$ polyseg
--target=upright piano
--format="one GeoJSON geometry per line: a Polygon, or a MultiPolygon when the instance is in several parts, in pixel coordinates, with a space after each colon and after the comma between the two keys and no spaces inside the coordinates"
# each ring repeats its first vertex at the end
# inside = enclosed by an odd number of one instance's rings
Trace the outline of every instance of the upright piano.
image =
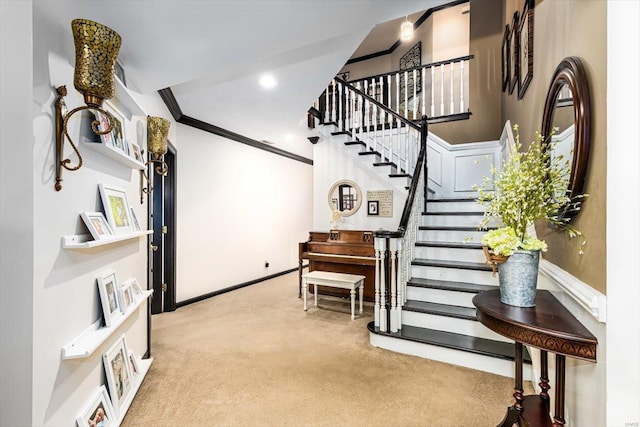
{"type": "MultiPolygon", "coordinates": [[[[374,239],[372,231],[354,230],[331,230],[327,232],[318,232],[310,231],[308,241],[299,243],[299,296],[301,296],[301,281],[303,260],[308,259],[310,272],[316,270],[361,275],[365,276],[364,298],[368,301],[374,301],[375,259],[374,239]]],[[[319,293],[336,296],[349,296],[348,291],[340,289],[328,288],[319,286],[319,293]]]]}

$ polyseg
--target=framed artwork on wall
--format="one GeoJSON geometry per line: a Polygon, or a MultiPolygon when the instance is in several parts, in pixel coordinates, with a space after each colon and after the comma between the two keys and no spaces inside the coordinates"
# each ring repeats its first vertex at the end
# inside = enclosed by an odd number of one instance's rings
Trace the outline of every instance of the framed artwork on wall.
{"type": "Polygon", "coordinates": [[[510,26],[506,25],[503,37],[501,49],[502,65],[502,91],[505,92],[509,86],[510,80],[511,71],[510,54],[510,41],[511,33],[510,26]]]}
{"type": "Polygon", "coordinates": [[[518,44],[519,40],[518,33],[519,13],[520,12],[516,11],[513,16],[511,27],[511,31],[509,47],[509,59],[511,67],[509,81],[509,94],[512,94],[515,87],[517,86],[519,78],[519,67],[518,58],[519,50],[518,44]]]}
{"type": "Polygon", "coordinates": [[[133,377],[125,338],[123,334],[103,355],[103,359],[109,392],[113,405],[116,410],[120,410],[124,402],[132,392],[133,388],[133,377]]]}
{"type": "MultiPolygon", "coordinates": [[[[112,130],[108,133],[99,136],[103,144],[114,147],[120,150],[128,156],[129,156],[129,149],[125,137],[125,120],[124,115],[109,102],[104,102],[104,109],[111,114],[114,120],[112,130]]],[[[96,118],[99,122],[98,128],[101,132],[109,127],[109,120],[107,116],[99,111],[95,110],[92,110],[96,118]]]]}
{"type": "Polygon", "coordinates": [[[518,86],[518,99],[522,99],[533,77],[533,44],[534,40],[533,35],[534,24],[533,5],[533,0],[524,0],[524,5],[522,13],[520,16],[520,21],[518,33],[519,39],[519,50],[518,55],[519,59],[518,86]]]}
{"type": "Polygon", "coordinates": [[[121,303],[119,293],[119,288],[117,282],[116,275],[114,270],[108,270],[100,275],[97,279],[99,293],[105,326],[109,327],[113,325],[122,315],[121,303]]]}
{"type": "MultiPolygon", "coordinates": [[[[421,66],[421,43],[419,40],[415,45],[408,50],[399,60],[399,70],[401,71],[421,66]]],[[[412,72],[408,72],[407,81],[404,80],[404,73],[401,74],[400,102],[404,102],[405,98],[405,92],[408,88],[406,95],[410,100],[413,97],[414,81],[412,72]]],[[[422,88],[422,81],[419,73],[415,82],[415,90],[416,94],[421,92],[422,88]]]]}
{"type": "Polygon", "coordinates": [[[77,418],[77,427],[83,427],[100,426],[105,427],[116,426],[116,419],[113,407],[106,389],[104,385],[102,385],[81,414],[77,418]]]}
{"type": "Polygon", "coordinates": [[[131,233],[135,230],[132,221],[130,208],[125,191],[106,184],[99,184],[99,189],[106,217],[108,222],[115,234],[124,234],[131,233]]]}
{"type": "Polygon", "coordinates": [[[94,240],[107,239],[113,237],[114,234],[105,217],[102,212],[82,212],[80,215],[94,240]]]}
{"type": "Polygon", "coordinates": [[[370,216],[378,216],[379,214],[379,201],[375,200],[376,201],[368,201],[368,208],[367,215],[370,216]]]}

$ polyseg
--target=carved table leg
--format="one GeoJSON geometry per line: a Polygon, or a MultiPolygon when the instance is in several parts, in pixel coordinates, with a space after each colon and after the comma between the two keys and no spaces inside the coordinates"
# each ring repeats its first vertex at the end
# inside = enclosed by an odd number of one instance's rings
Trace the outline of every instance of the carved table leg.
{"type": "Polygon", "coordinates": [[[359,313],[362,314],[363,312],[363,305],[364,285],[364,281],[363,279],[360,283],[359,290],[359,313]]]}
{"type": "Polygon", "coordinates": [[[549,405],[549,396],[548,391],[550,388],[548,376],[548,352],[544,350],[540,350],[541,360],[541,374],[539,386],[541,387],[540,397],[547,402],[547,405],[549,405]]]}
{"type": "Polygon", "coordinates": [[[515,341],[515,380],[514,395],[515,401],[514,405],[508,408],[507,413],[505,417],[498,427],[512,427],[514,424],[521,425],[520,421],[520,417],[523,408],[522,403],[524,399],[523,390],[523,344],[515,341]]]}
{"type": "Polygon", "coordinates": [[[302,287],[303,301],[304,311],[307,311],[307,289],[308,285],[307,283],[307,279],[303,279],[302,283],[302,287]]]}
{"type": "Polygon", "coordinates": [[[555,397],[555,413],[553,425],[555,427],[561,427],[565,425],[564,412],[565,383],[565,356],[558,354],[556,356],[556,374],[555,397]]]}

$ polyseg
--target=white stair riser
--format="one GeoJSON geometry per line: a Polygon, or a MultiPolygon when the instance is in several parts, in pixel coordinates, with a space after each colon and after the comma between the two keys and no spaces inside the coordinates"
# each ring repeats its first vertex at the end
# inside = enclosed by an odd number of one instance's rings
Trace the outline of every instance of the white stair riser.
{"type": "Polygon", "coordinates": [[[449,260],[475,262],[485,262],[485,256],[483,251],[479,249],[445,248],[441,247],[436,247],[416,246],[414,252],[414,257],[418,258],[440,260],[449,260]]]}
{"type": "Polygon", "coordinates": [[[480,225],[483,217],[478,215],[422,215],[422,225],[427,226],[454,226],[477,227],[480,225]]]}
{"type": "Polygon", "coordinates": [[[461,282],[466,282],[479,284],[496,285],[498,284],[498,276],[492,278],[492,272],[490,271],[469,270],[463,269],[436,267],[412,265],[411,277],[427,278],[441,280],[461,282]]]}
{"type": "Polygon", "coordinates": [[[408,285],[407,288],[407,299],[418,301],[437,303],[471,308],[475,307],[472,302],[472,298],[476,295],[475,293],[461,292],[430,288],[425,288],[408,285]]]}
{"type": "Polygon", "coordinates": [[[430,202],[427,199],[427,212],[484,212],[484,208],[480,205],[474,201],[468,202],[430,202]]]}
{"type": "MultiPolygon", "coordinates": [[[[438,361],[491,373],[507,377],[514,378],[514,362],[473,353],[446,348],[428,344],[424,344],[408,340],[370,333],[370,343],[374,346],[392,351],[438,361]]],[[[523,381],[531,381],[531,365],[527,364],[523,366],[523,381]]]]}
{"type": "Polygon", "coordinates": [[[482,236],[487,232],[483,231],[468,231],[446,230],[419,230],[418,235],[418,240],[423,241],[455,242],[464,242],[467,238],[471,242],[480,244],[482,236]]]}
{"type": "Polygon", "coordinates": [[[498,334],[487,328],[479,322],[475,320],[471,320],[455,318],[433,314],[403,310],[402,315],[402,324],[407,325],[431,329],[445,331],[460,334],[498,341],[513,343],[513,341],[498,334]]]}

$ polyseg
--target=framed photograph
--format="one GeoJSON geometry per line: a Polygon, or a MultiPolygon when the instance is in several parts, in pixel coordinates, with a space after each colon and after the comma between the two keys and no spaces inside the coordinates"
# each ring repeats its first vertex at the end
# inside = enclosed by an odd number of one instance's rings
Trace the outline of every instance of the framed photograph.
{"type": "Polygon", "coordinates": [[[130,280],[124,282],[119,289],[120,304],[122,313],[125,314],[135,305],[136,301],[135,295],[134,295],[132,286],[132,282],[130,280]]]}
{"type": "Polygon", "coordinates": [[[133,142],[130,142],[130,147],[131,157],[132,157],[137,161],[141,163],[143,163],[143,161],[141,151],[139,145],[133,142]]]}
{"type": "Polygon", "coordinates": [[[106,375],[108,388],[112,403],[116,411],[120,410],[124,402],[131,393],[133,389],[133,379],[125,337],[122,335],[103,355],[103,359],[106,375]]]}
{"type": "Polygon", "coordinates": [[[139,370],[138,359],[134,352],[130,350],[129,355],[129,361],[131,370],[134,377],[135,377],[139,376],[140,372],[139,370]]]}
{"type": "Polygon", "coordinates": [[[135,230],[131,218],[131,212],[125,191],[121,189],[105,184],[99,184],[99,189],[106,217],[109,224],[116,235],[131,233],[135,230]]]}
{"type": "Polygon", "coordinates": [[[524,0],[524,5],[522,13],[520,16],[520,24],[518,32],[519,40],[519,55],[518,90],[518,99],[522,99],[533,77],[533,31],[534,27],[533,14],[533,0],[524,0]]]}
{"type": "Polygon", "coordinates": [[[100,275],[97,280],[99,292],[105,325],[108,327],[114,324],[117,319],[122,316],[121,302],[118,295],[119,291],[115,271],[113,270],[108,270],[100,275]]]}
{"type": "Polygon", "coordinates": [[[133,225],[134,231],[140,231],[141,229],[141,228],[134,210],[132,206],[130,209],[132,223],[133,225]]]}
{"type": "Polygon", "coordinates": [[[106,218],[102,212],[82,212],[80,215],[94,240],[107,239],[113,237],[114,235],[113,231],[107,222],[106,218]]]}
{"type": "Polygon", "coordinates": [[[503,37],[502,44],[502,91],[505,92],[509,86],[510,80],[511,71],[510,52],[510,41],[511,33],[510,26],[506,25],[503,37]]]}
{"type": "Polygon", "coordinates": [[[99,426],[103,427],[116,426],[116,420],[115,413],[105,386],[103,384],[85,408],[83,412],[77,418],[77,427],[95,427],[99,426]]]}
{"type": "Polygon", "coordinates": [[[518,44],[519,40],[518,33],[519,15],[519,11],[514,12],[511,28],[511,31],[509,49],[509,59],[511,67],[509,77],[509,94],[512,94],[514,89],[517,85],[519,77],[519,65],[518,60],[519,48],[518,44]]]}
{"type": "MultiPolygon", "coordinates": [[[[113,128],[109,133],[101,135],[100,137],[103,144],[114,147],[129,155],[129,151],[125,137],[125,119],[123,114],[108,102],[104,102],[103,107],[106,111],[110,113],[114,119],[113,128]]],[[[101,131],[107,129],[109,125],[109,120],[106,115],[96,110],[92,110],[100,123],[98,127],[101,131]]]]}
{"type": "Polygon", "coordinates": [[[142,287],[136,278],[132,278],[134,279],[130,279],[132,283],[131,285],[132,291],[133,294],[136,299],[136,300],[142,297],[144,291],[142,287]]]}
{"type": "Polygon", "coordinates": [[[375,200],[376,201],[368,201],[368,208],[367,215],[372,216],[378,216],[379,214],[379,201],[375,200]]]}

